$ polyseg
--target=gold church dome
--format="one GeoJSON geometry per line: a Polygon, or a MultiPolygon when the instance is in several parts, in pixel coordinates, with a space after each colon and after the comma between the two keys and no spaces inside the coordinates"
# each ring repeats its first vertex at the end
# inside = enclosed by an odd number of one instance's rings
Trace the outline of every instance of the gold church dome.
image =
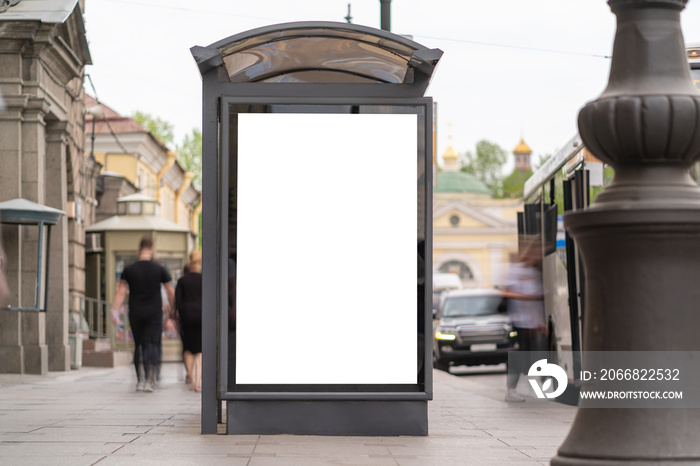
{"type": "Polygon", "coordinates": [[[532,151],[529,146],[525,143],[523,139],[522,138],[520,142],[517,146],[513,151],[514,154],[530,154],[533,152],[532,151]]]}
{"type": "Polygon", "coordinates": [[[458,158],[458,154],[453,148],[450,144],[447,149],[443,155],[443,159],[456,159],[458,158]]]}

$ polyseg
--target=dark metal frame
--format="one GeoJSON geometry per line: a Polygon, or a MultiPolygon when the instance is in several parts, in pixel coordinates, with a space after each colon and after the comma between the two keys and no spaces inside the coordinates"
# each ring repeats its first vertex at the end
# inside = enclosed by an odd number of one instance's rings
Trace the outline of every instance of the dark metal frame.
{"type": "MultiPolygon", "coordinates": [[[[432,347],[429,343],[432,318],[431,301],[432,267],[425,265],[426,292],[424,301],[425,337],[424,353],[425,375],[424,391],[406,392],[383,391],[359,392],[231,392],[227,386],[228,356],[226,350],[228,342],[228,282],[221,277],[226,277],[228,272],[228,223],[222,220],[228,218],[228,203],[220,202],[228,191],[229,161],[228,106],[232,104],[262,104],[327,106],[336,105],[380,105],[414,107],[422,107],[424,112],[423,125],[425,140],[419,140],[417,149],[424,152],[424,184],[426,196],[424,217],[426,237],[425,242],[425,264],[432,264],[432,158],[430,154],[432,146],[432,99],[426,98],[397,99],[359,98],[311,98],[303,97],[257,98],[221,96],[217,107],[220,114],[216,128],[220,138],[215,158],[204,155],[204,172],[208,179],[215,179],[217,183],[204,183],[204,199],[215,198],[218,204],[218,208],[212,208],[212,204],[204,203],[204,245],[216,245],[204,249],[204,273],[206,277],[217,276],[214,280],[204,279],[204,317],[203,321],[204,343],[203,353],[219,356],[204,358],[204,380],[217,380],[216,387],[204,385],[206,391],[202,398],[202,433],[216,433],[216,424],[220,419],[220,402],[237,400],[300,401],[424,401],[432,400],[432,347]]],[[[214,128],[205,128],[205,135],[214,128]]]]}
{"type": "MultiPolygon", "coordinates": [[[[424,187],[426,194],[424,218],[426,235],[425,244],[425,259],[427,264],[432,264],[432,183],[432,158],[429,154],[432,144],[432,98],[405,99],[400,102],[388,102],[382,99],[342,98],[322,98],[318,99],[300,98],[257,98],[221,97],[221,129],[220,137],[221,157],[218,181],[221,193],[227,193],[229,189],[229,163],[231,155],[228,150],[230,141],[228,132],[229,122],[229,114],[226,110],[227,106],[239,104],[280,105],[301,105],[315,107],[346,105],[351,106],[361,105],[423,108],[423,115],[419,115],[418,126],[422,125],[426,139],[417,141],[417,151],[422,152],[425,176],[424,187]]],[[[318,391],[308,392],[260,392],[230,392],[227,385],[229,364],[227,351],[220,351],[218,368],[219,378],[218,397],[222,400],[408,400],[432,400],[432,373],[425,370],[424,391],[400,392],[389,391],[327,392],[318,391]]],[[[220,347],[225,348],[228,341],[228,314],[220,307],[218,336],[220,347]]],[[[432,320],[432,310],[431,293],[426,292],[423,305],[426,328],[432,320]]],[[[228,236],[228,224],[221,222],[218,233],[225,243],[228,236]]],[[[432,361],[431,347],[426,342],[424,352],[424,361],[432,361]]],[[[432,283],[432,268],[425,269],[426,283],[432,283]]],[[[222,296],[228,297],[228,283],[222,281],[222,296]]],[[[222,203],[220,215],[224,215],[229,205],[222,203]]],[[[222,263],[226,263],[226,251],[223,251],[222,263]]],[[[426,338],[431,333],[426,330],[426,338]]]]}
{"type": "Polygon", "coordinates": [[[274,413],[276,425],[272,427],[258,423],[251,428],[263,433],[310,433],[357,435],[427,435],[427,400],[432,399],[432,346],[430,342],[432,315],[431,303],[432,271],[432,159],[432,99],[423,96],[442,51],[428,49],[405,38],[383,31],[345,23],[308,22],[265,27],[233,36],[206,47],[194,47],[192,51],[203,78],[203,177],[206,181],[203,186],[203,354],[202,433],[217,433],[217,423],[221,421],[222,401],[228,402],[228,426],[231,431],[231,419],[242,417],[253,421],[260,416],[261,408],[267,414],[274,413]],[[418,145],[425,151],[425,303],[425,383],[423,392],[231,392],[227,390],[227,318],[228,286],[226,281],[228,264],[227,232],[228,203],[222,201],[228,197],[229,156],[228,105],[237,103],[312,105],[361,105],[420,106],[425,109],[424,140],[418,139],[418,145]],[[337,28],[383,37],[416,48],[408,66],[413,68],[414,81],[398,84],[379,83],[372,84],[228,82],[219,48],[236,41],[275,31],[281,32],[300,28],[337,28]],[[361,416],[377,412],[390,423],[380,426],[372,425],[361,416]],[[345,428],[336,428],[336,421],[345,421],[345,428]],[[306,422],[299,422],[301,412],[306,422]]]}

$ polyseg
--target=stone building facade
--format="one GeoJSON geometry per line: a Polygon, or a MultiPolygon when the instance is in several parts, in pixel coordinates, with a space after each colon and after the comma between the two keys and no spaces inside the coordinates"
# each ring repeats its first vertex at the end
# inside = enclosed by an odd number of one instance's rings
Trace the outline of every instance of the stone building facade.
{"type": "MultiPolygon", "coordinates": [[[[95,182],[101,165],[83,155],[84,138],[83,91],[84,68],[91,60],[85,33],[81,2],[77,0],[59,0],[52,2],[42,2],[42,9],[33,2],[21,2],[0,13],[0,91],[2,98],[0,117],[0,202],[20,198],[58,209],[66,213],[52,229],[48,253],[50,278],[47,302],[45,312],[26,312],[0,309],[0,372],[44,374],[49,371],[70,370],[70,354],[68,342],[68,318],[71,292],[84,293],[85,275],[85,225],[94,222],[95,182]]],[[[34,302],[39,245],[37,227],[5,225],[1,231],[7,258],[6,273],[11,290],[10,306],[18,308],[34,302]]]]}

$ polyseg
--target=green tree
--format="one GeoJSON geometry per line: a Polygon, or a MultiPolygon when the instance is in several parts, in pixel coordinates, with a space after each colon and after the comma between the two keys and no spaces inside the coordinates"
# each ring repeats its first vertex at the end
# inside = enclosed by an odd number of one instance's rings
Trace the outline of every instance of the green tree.
{"type": "Polygon", "coordinates": [[[185,135],[184,139],[181,144],[177,147],[177,152],[179,153],[178,160],[186,170],[194,174],[192,184],[196,189],[201,191],[202,184],[201,180],[202,176],[202,133],[196,129],[193,129],[191,134],[185,135]]]}
{"type": "Polygon", "coordinates": [[[534,171],[536,171],[546,163],[552,156],[552,154],[545,154],[543,155],[539,155],[538,160],[534,165],[534,171]]]}
{"type": "MultiPolygon", "coordinates": [[[[178,157],[178,161],[183,167],[186,170],[194,175],[191,182],[194,188],[201,192],[202,184],[202,133],[196,129],[192,129],[191,133],[186,135],[181,144],[177,146],[178,157]]],[[[200,234],[198,239],[199,247],[202,248],[202,214],[200,213],[198,221],[200,234]]]]}
{"type": "MultiPolygon", "coordinates": [[[[524,191],[524,184],[533,174],[533,170],[529,170],[521,171],[516,168],[512,173],[503,180],[502,198],[522,198],[524,191]]],[[[551,158],[551,154],[538,155],[538,159],[534,164],[534,171],[537,171],[541,167],[551,158]]]]}
{"type": "Polygon", "coordinates": [[[522,198],[524,191],[524,182],[534,173],[530,170],[521,171],[516,168],[510,175],[503,180],[502,189],[502,198],[522,198]]]}
{"type": "Polygon", "coordinates": [[[468,173],[472,174],[481,180],[491,191],[495,197],[501,197],[503,177],[501,171],[507,157],[507,152],[502,148],[496,144],[486,140],[480,140],[476,146],[476,153],[468,152],[465,155],[465,161],[461,170],[468,173]]]}
{"type": "Polygon", "coordinates": [[[162,119],[140,111],[137,111],[130,117],[146,129],[161,142],[166,145],[172,145],[175,139],[174,134],[174,128],[171,123],[162,119]]]}

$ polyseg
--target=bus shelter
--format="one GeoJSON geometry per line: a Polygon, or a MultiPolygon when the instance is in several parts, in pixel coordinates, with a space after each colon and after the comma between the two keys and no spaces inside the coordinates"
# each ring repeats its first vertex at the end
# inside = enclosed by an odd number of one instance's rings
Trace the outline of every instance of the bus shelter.
{"type": "Polygon", "coordinates": [[[442,52],[388,32],[345,23],[306,22],[270,26],[234,35],[206,47],[191,48],[203,79],[204,248],[203,253],[203,360],[202,433],[217,433],[217,422],[225,422],[227,434],[428,435],[427,403],[432,397],[431,308],[432,98],[423,97],[442,52]]]}

